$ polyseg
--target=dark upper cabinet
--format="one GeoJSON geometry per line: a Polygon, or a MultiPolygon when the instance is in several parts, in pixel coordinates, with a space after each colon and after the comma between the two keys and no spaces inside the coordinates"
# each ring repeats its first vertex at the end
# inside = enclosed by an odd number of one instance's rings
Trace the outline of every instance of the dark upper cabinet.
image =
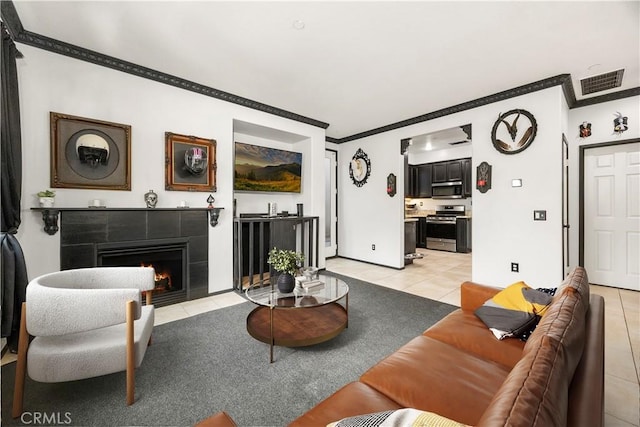
{"type": "Polygon", "coordinates": [[[417,165],[407,165],[405,185],[405,193],[407,197],[426,198],[432,197],[432,183],[440,183],[454,181],[463,181],[463,197],[470,197],[472,189],[471,176],[471,158],[433,163],[429,163],[417,165]]]}
{"type": "Polygon", "coordinates": [[[405,197],[411,197],[413,196],[410,173],[412,166],[408,164],[407,156],[405,156],[404,163],[404,174],[405,178],[404,183],[404,191],[405,197]]]}
{"type": "Polygon", "coordinates": [[[450,161],[446,163],[446,167],[447,181],[462,181],[463,177],[461,160],[453,160],[455,161],[450,161]]]}
{"type": "Polygon", "coordinates": [[[415,167],[416,171],[416,178],[417,186],[415,194],[416,194],[416,197],[424,198],[428,198],[432,197],[432,164],[423,164],[415,167]]]}
{"type": "Polygon", "coordinates": [[[433,182],[435,183],[446,182],[447,180],[447,165],[444,161],[439,163],[433,163],[433,182]]]}
{"type": "Polygon", "coordinates": [[[437,183],[453,181],[461,181],[463,178],[462,169],[462,165],[461,160],[455,160],[443,162],[433,163],[433,182],[437,183]]]}
{"type": "Polygon", "coordinates": [[[424,198],[428,198],[432,196],[432,189],[431,185],[432,181],[432,164],[423,164],[421,165],[407,165],[405,183],[405,193],[406,197],[424,198]]]}
{"type": "Polygon", "coordinates": [[[418,197],[417,182],[417,166],[407,165],[405,171],[405,197],[418,197]]]}
{"type": "Polygon", "coordinates": [[[465,197],[471,197],[472,193],[472,180],[471,159],[467,158],[461,160],[462,168],[463,195],[465,197]]]}

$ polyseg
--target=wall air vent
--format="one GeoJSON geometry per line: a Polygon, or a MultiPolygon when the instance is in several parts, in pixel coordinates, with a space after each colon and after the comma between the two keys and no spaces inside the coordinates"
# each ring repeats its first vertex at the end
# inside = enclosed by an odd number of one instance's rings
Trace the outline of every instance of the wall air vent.
{"type": "Polygon", "coordinates": [[[585,78],[581,80],[582,95],[586,95],[622,86],[621,85],[624,71],[624,69],[619,70],[585,78]]]}

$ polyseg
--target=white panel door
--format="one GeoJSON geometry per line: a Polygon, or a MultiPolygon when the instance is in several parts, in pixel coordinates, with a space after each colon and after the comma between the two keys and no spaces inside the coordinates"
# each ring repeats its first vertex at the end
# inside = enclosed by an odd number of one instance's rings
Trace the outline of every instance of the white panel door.
{"type": "Polygon", "coordinates": [[[640,143],[632,143],[586,149],[584,159],[584,263],[591,283],[636,290],[640,290],[640,143]]]}

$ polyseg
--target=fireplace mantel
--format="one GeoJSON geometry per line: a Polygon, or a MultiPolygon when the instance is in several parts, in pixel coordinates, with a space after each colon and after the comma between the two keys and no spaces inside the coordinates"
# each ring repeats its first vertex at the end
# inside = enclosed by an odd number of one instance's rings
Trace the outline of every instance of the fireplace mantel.
{"type": "Polygon", "coordinates": [[[104,263],[105,249],[110,256],[128,253],[145,253],[145,248],[155,253],[158,248],[178,244],[186,246],[183,252],[185,278],[187,285],[184,297],[188,300],[208,296],[208,267],[209,209],[202,208],[43,208],[41,210],[58,210],[60,217],[60,269],[91,268],[114,264],[104,263]]]}
{"type": "Polygon", "coordinates": [[[55,235],[59,229],[58,224],[59,212],[75,212],[82,211],[93,212],[116,211],[143,211],[147,212],[156,211],[204,211],[209,212],[209,222],[211,227],[215,227],[217,225],[220,211],[224,209],[223,207],[206,208],[192,208],[188,207],[166,208],[79,208],[54,208],[31,208],[32,211],[41,211],[44,224],[44,231],[50,235],[55,235]]]}

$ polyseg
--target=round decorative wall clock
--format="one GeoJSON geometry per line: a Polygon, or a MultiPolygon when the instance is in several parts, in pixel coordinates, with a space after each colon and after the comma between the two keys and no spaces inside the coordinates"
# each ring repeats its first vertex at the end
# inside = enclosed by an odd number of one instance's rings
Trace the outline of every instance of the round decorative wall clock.
{"type": "Polygon", "coordinates": [[[352,158],[352,159],[349,165],[349,173],[351,178],[353,182],[356,186],[360,187],[365,184],[371,172],[371,163],[369,159],[367,154],[359,148],[352,158]]]}
{"type": "Polygon", "coordinates": [[[500,115],[493,126],[491,134],[492,143],[499,152],[506,154],[516,154],[528,148],[535,138],[537,130],[537,124],[533,115],[528,111],[520,109],[514,109],[500,115]]]}

